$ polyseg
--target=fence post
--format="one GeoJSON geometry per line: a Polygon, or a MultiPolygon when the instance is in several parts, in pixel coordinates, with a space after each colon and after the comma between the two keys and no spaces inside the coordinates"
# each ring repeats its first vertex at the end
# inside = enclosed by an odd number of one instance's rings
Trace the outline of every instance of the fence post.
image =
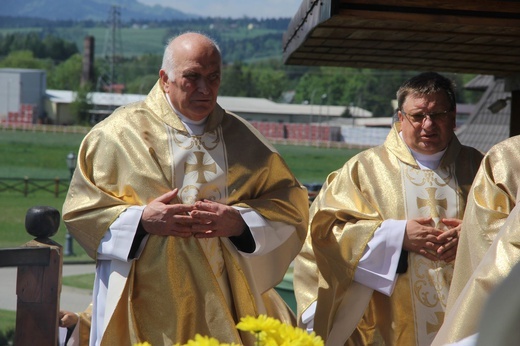
{"type": "Polygon", "coordinates": [[[26,175],[26,177],[24,177],[24,197],[27,197],[28,193],[28,185],[29,179],[26,175]]]}
{"type": "Polygon", "coordinates": [[[59,185],[60,181],[59,177],[56,177],[55,180],[55,196],[56,198],[59,197],[59,185]]]}
{"type": "Polygon", "coordinates": [[[58,230],[60,222],[60,214],[56,209],[49,207],[33,207],[26,213],[25,225],[27,232],[37,237],[23,246],[30,249],[49,248],[48,265],[18,265],[17,284],[17,305],[15,339],[15,345],[34,345],[36,340],[38,345],[46,345],[53,346],[57,345],[58,333],[59,300],[61,289],[61,280],[63,259],[61,246],[50,239],[58,230]]]}

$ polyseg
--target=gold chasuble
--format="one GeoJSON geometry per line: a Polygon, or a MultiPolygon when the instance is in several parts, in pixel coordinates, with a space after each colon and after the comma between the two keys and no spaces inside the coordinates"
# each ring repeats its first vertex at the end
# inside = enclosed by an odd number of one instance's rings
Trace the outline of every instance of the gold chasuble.
{"type": "Polygon", "coordinates": [[[439,229],[446,228],[439,220],[445,218],[462,218],[467,195],[483,155],[475,149],[464,146],[454,136],[436,170],[420,169],[408,148],[400,137],[400,123],[395,123],[384,144],[365,151],[352,158],[340,169],[330,174],[323,188],[311,207],[309,233],[301,253],[296,259],[294,284],[297,297],[299,321],[302,313],[317,300],[314,330],[326,340],[326,345],[429,345],[443,322],[449,286],[453,275],[453,264],[442,261],[433,261],[414,253],[408,253],[408,268],[405,273],[399,274],[393,293],[390,297],[353,281],[357,265],[369,241],[384,220],[404,220],[421,217],[431,217],[439,229]]]}
{"type": "Polygon", "coordinates": [[[446,320],[432,345],[442,345],[455,342],[478,332],[479,323],[488,296],[507,276],[515,264],[520,262],[520,210],[518,202],[520,198],[520,136],[515,136],[493,146],[485,156],[468,197],[468,204],[462,228],[455,265],[454,279],[450,288],[446,320]]]}
{"type": "Polygon", "coordinates": [[[201,199],[208,199],[229,205],[251,208],[270,221],[292,225],[296,230],[283,244],[265,255],[243,257],[228,238],[197,239],[149,235],[140,257],[133,261],[128,275],[123,282],[118,300],[106,303],[114,305],[113,314],[105,317],[106,330],[102,338],[102,345],[130,345],[146,341],[155,346],[186,342],[198,333],[216,338],[221,342],[254,345],[251,333],[240,334],[235,327],[241,317],[267,314],[290,324],[292,316],[273,288],[281,281],[288,267],[301,248],[308,219],[308,201],[306,192],[292,174],[276,150],[247,122],[217,106],[209,116],[202,136],[191,136],[172,110],[158,82],[145,100],[116,110],[112,115],[94,127],[86,136],[80,148],[78,163],[63,210],[63,218],[70,232],[92,258],[96,258],[98,246],[112,223],[129,207],[142,205],[175,188],[179,188],[178,203],[190,204],[201,199]]]}

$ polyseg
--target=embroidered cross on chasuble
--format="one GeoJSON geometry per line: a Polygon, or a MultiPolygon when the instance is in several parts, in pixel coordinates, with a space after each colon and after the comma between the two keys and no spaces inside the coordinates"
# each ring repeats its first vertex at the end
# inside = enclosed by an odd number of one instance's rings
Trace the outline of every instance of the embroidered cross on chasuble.
{"type": "MultiPolygon", "coordinates": [[[[225,203],[227,196],[226,180],[227,164],[224,145],[220,130],[205,133],[200,136],[194,136],[169,128],[168,130],[170,148],[173,155],[173,172],[174,186],[179,187],[179,198],[182,204],[193,204],[199,200],[206,199],[225,203]]],[[[200,238],[199,243],[207,258],[210,266],[228,303],[231,304],[230,294],[227,273],[224,269],[224,261],[219,238],[200,238]]]]}
{"type": "MultiPolygon", "coordinates": [[[[416,253],[409,253],[409,269],[412,280],[410,290],[412,297],[412,305],[414,310],[417,345],[430,345],[442,323],[446,306],[449,287],[453,276],[453,263],[447,263],[443,261],[431,261],[416,253]]],[[[458,185],[454,173],[454,164],[442,169],[430,170],[421,170],[401,163],[401,168],[405,200],[406,219],[411,219],[421,217],[432,217],[435,227],[446,230],[446,226],[439,220],[443,218],[459,218],[459,202],[458,185]]]]}

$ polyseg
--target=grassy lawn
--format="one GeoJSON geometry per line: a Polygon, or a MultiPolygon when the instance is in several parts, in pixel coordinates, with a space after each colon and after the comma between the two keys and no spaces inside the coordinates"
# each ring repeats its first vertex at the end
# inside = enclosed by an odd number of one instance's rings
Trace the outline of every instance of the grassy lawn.
{"type": "Polygon", "coordinates": [[[66,165],[66,156],[70,151],[77,152],[81,141],[84,136],[83,134],[57,133],[32,132],[30,131],[26,132],[6,130],[0,130],[0,178],[10,177],[19,178],[27,177],[34,178],[55,178],[68,179],[70,174],[66,165]]]}
{"type": "MultiPolygon", "coordinates": [[[[66,190],[66,184],[62,187],[58,198],[48,191],[38,191],[30,193],[26,198],[21,192],[8,191],[2,183],[1,178],[21,178],[25,177],[53,179],[57,177],[64,182],[68,181],[69,173],[65,159],[70,150],[77,153],[83,134],[73,134],[9,131],[0,131],[0,207],[2,211],[0,215],[0,248],[17,247],[33,239],[25,230],[24,223],[26,212],[30,207],[44,205],[54,207],[61,212],[66,190]]],[[[298,179],[303,183],[322,183],[330,172],[341,167],[345,161],[360,150],[318,148],[309,146],[290,146],[278,145],[277,148],[298,179]]],[[[66,257],[64,261],[80,261],[89,260],[82,248],[74,241],[73,246],[75,256],[66,257]]],[[[52,238],[58,243],[65,245],[66,230],[62,222],[57,234],[52,238]]]]}
{"type": "MultiPolygon", "coordinates": [[[[44,205],[53,207],[61,212],[66,190],[66,183],[61,189],[58,198],[48,191],[38,191],[30,193],[26,198],[21,192],[9,191],[2,184],[1,178],[20,178],[24,177],[54,179],[58,177],[63,182],[69,181],[69,173],[65,159],[70,150],[77,153],[83,134],[72,134],[11,131],[0,131],[0,207],[2,211],[0,215],[0,248],[17,247],[32,239],[30,235],[26,233],[24,225],[25,216],[28,209],[34,206],[44,205]]],[[[298,179],[303,183],[320,183],[324,181],[328,173],[342,166],[344,162],[360,150],[318,148],[309,146],[290,146],[278,145],[277,148],[298,179]]],[[[65,261],[80,261],[89,260],[82,248],[74,241],[73,249],[76,256],[65,257],[65,261]]],[[[58,243],[65,245],[66,230],[62,222],[57,234],[52,238],[58,243]]]]}
{"type": "Polygon", "coordinates": [[[62,285],[67,286],[83,289],[91,290],[93,286],[94,278],[94,274],[81,274],[83,275],[68,276],[64,276],[62,280],[62,285]]]}
{"type": "Polygon", "coordinates": [[[277,145],[276,147],[287,163],[290,168],[301,183],[323,183],[329,173],[342,167],[345,162],[361,150],[355,149],[348,149],[322,148],[307,146],[277,145]]]}
{"type": "Polygon", "coordinates": [[[11,340],[15,337],[9,338],[7,338],[7,334],[12,332],[14,335],[14,328],[16,320],[16,313],[13,311],[4,310],[0,310],[0,345],[6,345],[3,343],[6,339],[11,339],[11,340]]]}

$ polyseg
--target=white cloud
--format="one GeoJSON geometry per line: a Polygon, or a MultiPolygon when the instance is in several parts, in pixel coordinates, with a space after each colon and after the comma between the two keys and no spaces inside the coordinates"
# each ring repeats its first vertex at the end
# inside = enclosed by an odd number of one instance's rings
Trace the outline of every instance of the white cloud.
{"type": "Polygon", "coordinates": [[[192,0],[188,1],[184,0],[137,0],[140,2],[149,5],[159,5],[167,7],[171,7],[186,13],[196,14],[205,17],[225,17],[240,18],[245,16],[259,18],[292,18],[296,13],[300,5],[303,0],[192,0]]]}

